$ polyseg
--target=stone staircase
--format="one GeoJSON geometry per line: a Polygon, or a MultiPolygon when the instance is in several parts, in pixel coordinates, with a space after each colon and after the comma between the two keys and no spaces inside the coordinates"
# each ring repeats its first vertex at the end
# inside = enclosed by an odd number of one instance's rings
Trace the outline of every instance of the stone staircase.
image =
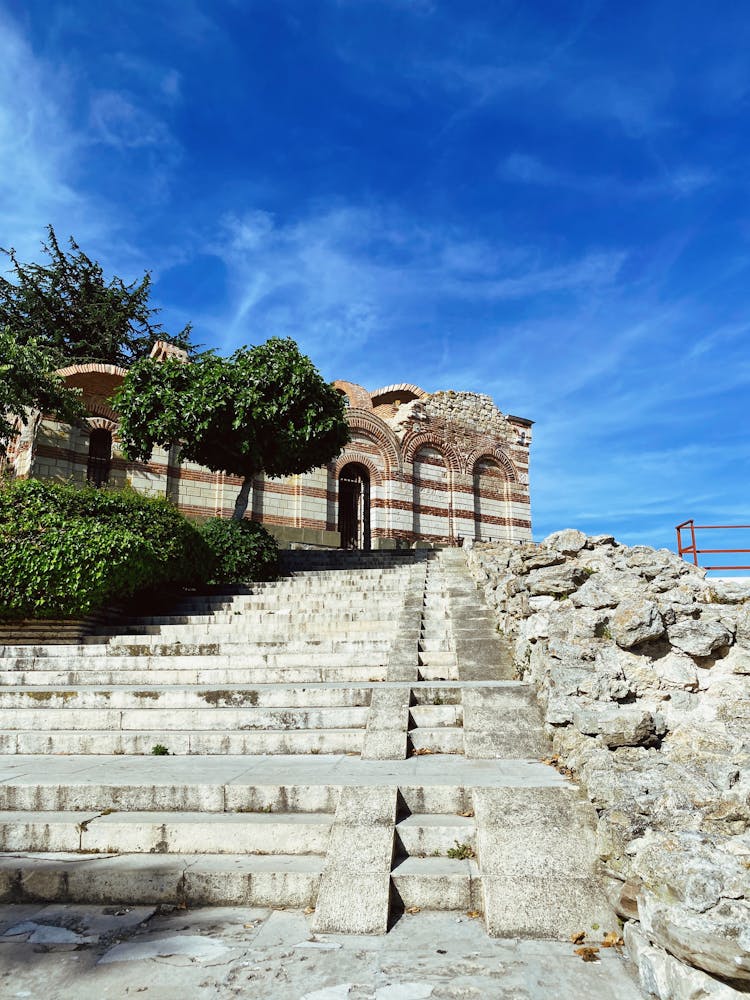
{"type": "Polygon", "coordinates": [[[512,659],[466,568],[460,549],[437,553],[289,553],[282,579],[221,594],[188,597],[166,614],[132,618],[76,644],[17,644],[0,648],[0,901],[13,902],[232,904],[314,908],[313,928],[320,932],[383,933],[402,910],[439,909],[483,914],[490,935],[564,937],[593,925],[616,927],[595,875],[592,813],[574,785],[540,760],[549,752],[531,691],[512,676],[512,659]]]}

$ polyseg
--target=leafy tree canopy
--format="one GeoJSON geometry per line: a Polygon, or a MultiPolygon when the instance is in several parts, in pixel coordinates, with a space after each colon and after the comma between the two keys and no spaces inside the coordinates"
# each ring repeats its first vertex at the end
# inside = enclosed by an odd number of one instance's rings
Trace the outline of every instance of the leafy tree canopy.
{"type": "Polygon", "coordinates": [[[71,422],[84,413],[78,393],[66,387],[63,379],[54,374],[55,362],[49,351],[33,337],[22,344],[7,327],[0,326],[0,456],[5,455],[9,441],[16,433],[13,417],[26,421],[26,407],[57,414],[61,419],[71,422]]]}
{"type": "Polygon", "coordinates": [[[0,326],[8,326],[23,344],[33,340],[48,348],[56,361],[55,368],[74,363],[103,362],[126,367],[139,358],[147,356],[156,340],[165,339],[189,350],[190,325],[175,337],[166,335],[156,318],[158,310],[148,305],[152,279],[147,271],[141,280],[128,284],[118,277],[106,279],[101,265],[89,258],[71,236],[68,249],[62,248],[51,225],[47,227],[48,239],[41,246],[50,262],[46,264],[21,264],[14,249],[0,250],[10,260],[10,280],[0,275],[0,326]]]}
{"type": "Polygon", "coordinates": [[[332,460],[350,439],[343,397],[322,378],[308,357],[300,353],[294,340],[273,338],[261,345],[236,351],[228,360],[206,352],[192,362],[143,360],[132,366],[115,398],[124,450],[129,459],[149,460],[154,447],[180,445],[182,458],[244,479],[236,505],[234,518],[244,517],[252,477],[262,471],[271,477],[305,473],[332,460]]]}

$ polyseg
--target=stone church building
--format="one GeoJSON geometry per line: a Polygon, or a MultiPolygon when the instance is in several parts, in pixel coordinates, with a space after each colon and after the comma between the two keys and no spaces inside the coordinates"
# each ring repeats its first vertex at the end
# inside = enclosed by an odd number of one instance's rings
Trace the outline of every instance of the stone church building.
{"type": "MultiPolygon", "coordinates": [[[[283,545],[302,544],[365,549],[460,544],[466,539],[518,540],[531,538],[528,468],[532,421],[501,413],[488,396],[465,392],[443,391],[429,394],[414,384],[398,383],[370,392],[351,382],[337,381],[333,384],[346,398],[352,439],[336,461],[307,474],[280,479],[255,477],[247,516],[265,525],[283,545]]],[[[177,448],[155,451],[148,463],[126,461],[118,447],[118,423],[110,400],[127,372],[109,364],[80,364],[59,371],[69,386],[81,389],[88,416],[84,425],[70,426],[37,412],[12,442],[6,464],[11,475],[121,487],[128,483],[138,491],[168,498],[188,517],[230,517],[242,480],[180,460],[177,448]]],[[[156,345],[153,357],[170,355],[169,345],[156,345]]]]}

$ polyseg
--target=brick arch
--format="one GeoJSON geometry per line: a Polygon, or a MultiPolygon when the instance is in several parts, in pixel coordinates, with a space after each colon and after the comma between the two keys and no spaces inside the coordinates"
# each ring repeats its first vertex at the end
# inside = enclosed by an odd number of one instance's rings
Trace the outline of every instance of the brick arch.
{"type": "Polygon", "coordinates": [[[96,429],[106,430],[114,434],[118,428],[118,424],[113,420],[105,417],[97,416],[91,416],[86,418],[86,422],[89,426],[91,430],[96,429]]]}
{"type": "Polygon", "coordinates": [[[89,415],[86,419],[90,421],[91,417],[105,420],[117,426],[117,415],[109,401],[103,398],[91,398],[84,400],[84,402],[89,415]]]}
{"type": "Polygon", "coordinates": [[[357,408],[372,411],[372,404],[369,393],[360,385],[343,380],[335,380],[332,384],[335,389],[347,397],[351,408],[357,408]]]}
{"type": "Polygon", "coordinates": [[[349,424],[352,429],[360,431],[371,436],[382,451],[385,464],[386,477],[391,477],[394,473],[398,474],[401,470],[401,456],[396,437],[392,430],[373,412],[357,408],[349,411],[347,415],[349,424]]]}
{"type": "Polygon", "coordinates": [[[372,392],[370,395],[373,405],[377,405],[377,401],[379,397],[396,393],[404,394],[411,399],[416,398],[422,398],[428,395],[422,388],[416,385],[407,383],[400,383],[382,387],[372,392]]]}
{"type": "Polygon", "coordinates": [[[78,364],[58,369],[56,373],[64,378],[68,378],[75,375],[96,374],[100,374],[114,376],[122,379],[126,376],[127,370],[121,367],[115,365],[104,363],[89,363],[85,364],[78,364]]]}
{"type": "Polygon", "coordinates": [[[353,451],[348,451],[339,456],[331,470],[337,482],[342,469],[348,464],[355,463],[363,465],[367,470],[370,475],[371,484],[378,485],[382,485],[383,478],[382,474],[372,460],[371,457],[359,452],[353,451]]]}
{"type": "Polygon", "coordinates": [[[453,447],[445,441],[444,437],[438,433],[429,431],[411,433],[405,438],[403,446],[404,460],[412,462],[419,449],[425,446],[430,446],[441,452],[446,461],[447,467],[455,472],[461,471],[461,463],[458,455],[453,447]]]}
{"type": "Polygon", "coordinates": [[[512,462],[500,448],[490,450],[484,449],[478,449],[470,455],[467,461],[466,468],[473,475],[477,463],[484,459],[489,459],[497,462],[506,474],[507,480],[511,482],[518,482],[518,474],[512,462]]]}

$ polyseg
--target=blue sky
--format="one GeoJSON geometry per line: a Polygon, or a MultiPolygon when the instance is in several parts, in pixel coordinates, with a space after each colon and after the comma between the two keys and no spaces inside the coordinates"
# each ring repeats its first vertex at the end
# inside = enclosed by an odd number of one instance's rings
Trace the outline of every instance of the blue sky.
{"type": "Polygon", "coordinates": [[[325,374],[375,387],[397,381],[490,393],[501,410],[534,419],[532,491],[535,536],[569,525],[615,533],[621,540],[674,547],[674,524],[692,515],[704,523],[749,523],[747,403],[750,378],[750,127],[750,14],[743,5],[661,0],[625,4],[486,0],[110,0],[106,3],[0,0],[0,243],[34,260],[47,222],[62,236],[70,233],[109,270],[129,279],[149,268],[167,329],[193,321],[197,341],[224,351],[274,335],[292,335],[325,374]]]}

